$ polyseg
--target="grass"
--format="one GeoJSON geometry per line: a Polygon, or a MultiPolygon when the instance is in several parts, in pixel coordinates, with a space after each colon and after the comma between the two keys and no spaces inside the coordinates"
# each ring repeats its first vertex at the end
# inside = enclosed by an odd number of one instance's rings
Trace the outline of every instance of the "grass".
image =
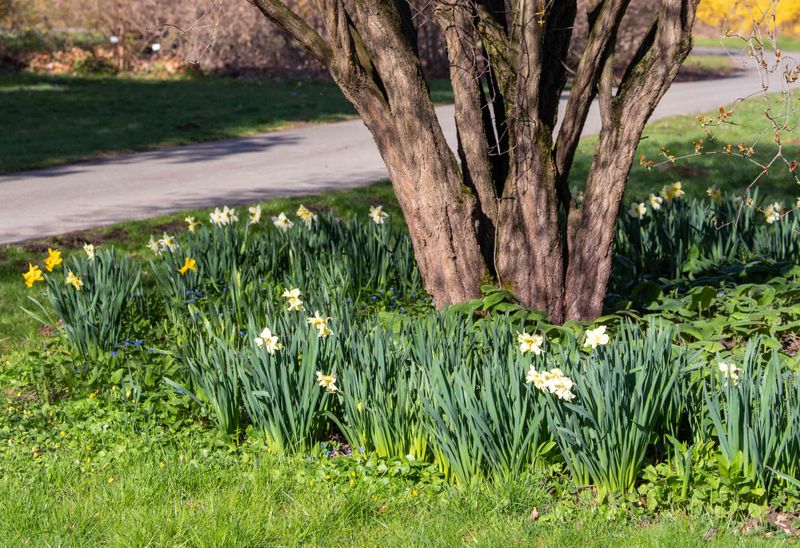
{"type": "Polygon", "coordinates": [[[731,58],[725,55],[708,55],[690,54],[684,62],[681,68],[690,69],[694,71],[713,71],[718,74],[728,72],[734,72],[736,69],[733,64],[731,58]]]}
{"type": "MultiPolygon", "coordinates": [[[[735,37],[726,37],[720,36],[718,37],[694,37],[694,45],[702,47],[724,48],[733,52],[743,50],[746,44],[742,39],[735,37]]],[[[777,45],[782,51],[789,52],[800,52],[800,38],[787,36],[778,36],[777,41],[777,45]]],[[[771,47],[768,43],[764,46],[771,47]]]]}
{"type": "MultiPolygon", "coordinates": [[[[280,129],[299,123],[320,123],[354,118],[355,112],[332,81],[289,81],[283,82],[227,79],[207,77],[167,80],[120,77],[80,77],[0,73],[0,102],[3,106],[3,124],[14,131],[0,132],[0,173],[58,165],[115,153],[145,150],[204,141],[224,139],[280,129]]],[[[437,103],[449,103],[451,95],[448,81],[439,80],[432,82],[432,96],[437,103]]]]}

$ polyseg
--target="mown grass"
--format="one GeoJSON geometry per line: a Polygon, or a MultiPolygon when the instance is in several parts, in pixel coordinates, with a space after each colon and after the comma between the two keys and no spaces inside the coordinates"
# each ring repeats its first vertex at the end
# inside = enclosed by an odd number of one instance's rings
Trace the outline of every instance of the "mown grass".
{"type": "MultiPolygon", "coordinates": [[[[744,49],[746,45],[744,40],[734,36],[728,37],[721,36],[717,37],[694,37],[694,46],[706,47],[723,48],[733,51],[739,51],[744,49]]],[[[780,35],[776,41],[778,46],[782,51],[789,52],[800,52],[800,38],[780,35]]],[[[771,47],[767,42],[765,46],[771,47]]]]}
{"type": "MultiPolygon", "coordinates": [[[[142,150],[249,135],[283,128],[299,123],[318,123],[349,119],[356,113],[332,81],[284,81],[239,80],[209,77],[163,80],[126,77],[82,77],[38,75],[25,73],[11,74],[0,72],[0,107],[3,112],[3,126],[14,130],[0,132],[0,173],[51,166],[93,158],[106,154],[142,150]]],[[[437,103],[449,103],[451,95],[448,81],[438,80],[432,83],[432,96],[437,103]]]]}
{"type": "MultiPolygon", "coordinates": [[[[674,516],[636,521],[609,518],[609,512],[586,506],[564,516],[553,513],[547,522],[529,519],[534,508],[543,516],[552,511],[554,500],[539,483],[528,482],[512,486],[494,486],[472,491],[453,489],[432,493],[398,482],[388,485],[300,480],[297,471],[311,467],[304,462],[264,462],[215,466],[198,459],[171,460],[177,453],[162,454],[163,469],[158,461],[131,462],[102,471],[83,473],[78,466],[62,463],[24,478],[5,473],[0,480],[0,531],[6,545],[101,545],[242,546],[351,545],[355,546],[466,545],[503,546],[523,544],[543,546],[566,545],[606,546],[615,544],[659,546],[702,544],[706,538],[714,544],[737,543],[735,530],[713,530],[711,520],[674,516]]],[[[755,537],[750,542],[767,543],[755,537]]]]}

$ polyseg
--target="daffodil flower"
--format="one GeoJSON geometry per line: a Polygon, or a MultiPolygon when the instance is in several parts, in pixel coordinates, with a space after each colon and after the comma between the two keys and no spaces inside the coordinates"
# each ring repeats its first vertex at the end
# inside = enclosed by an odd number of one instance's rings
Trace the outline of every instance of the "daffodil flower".
{"type": "Polygon", "coordinates": [[[94,245],[89,243],[85,243],[83,247],[83,249],[87,256],[88,261],[93,261],[95,258],[96,254],[96,250],[94,245]]]}
{"type": "Polygon", "coordinates": [[[303,302],[301,298],[301,293],[298,288],[294,288],[290,290],[286,289],[283,293],[282,296],[288,300],[288,304],[287,311],[303,311],[303,302]]]}
{"type": "Polygon", "coordinates": [[[606,329],[606,326],[600,326],[595,329],[586,331],[586,339],[583,346],[585,348],[590,347],[594,349],[598,346],[609,344],[609,336],[605,333],[606,329]]]}
{"type": "Polygon", "coordinates": [[[571,401],[576,397],[571,391],[574,386],[574,382],[562,373],[560,369],[556,368],[540,373],[531,365],[526,377],[526,383],[533,384],[536,389],[553,394],[560,399],[566,401],[571,401]]]}
{"type": "Polygon", "coordinates": [[[76,290],[80,291],[84,284],[80,277],[74,274],[72,271],[68,271],[65,283],[68,285],[72,285],[76,290]]]}
{"type": "Polygon", "coordinates": [[[783,208],[782,204],[775,202],[777,203],[770,204],[763,212],[767,224],[772,224],[781,220],[783,208]]]}
{"type": "Polygon", "coordinates": [[[651,208],[655,211],[657,211],[661,209],[663,201],[663,198],[654,194],[650,194],[648,200],[651,208]]]}
{"type": "Polygon", "coordinates": [[[322,338],[333,334],[327,323],[332,319],[329,317],[325,318],[321,317],[319,311],[315,311],[315,315],[307,319],[307,323],[317,329],[318,333],[318,337],[322,338]]]}
{"type": "Polygon", "coordinates": [[[309,228],[311,228],[314,222],[318,217],[301,204],[297,210],[296,214],[305,224],[309,228]]]}
{"type": "Polygon", "coordinates": [[[163,236],[158,242],[161,247],[168,250],[173,251],[177,248],[177,243],[174,237],[169,235],[164,231],[163,236]]]}
{"type": "Polygon", "coordinates": [[[220,227],[227,223],[224,215],[220,208],[216,208],[209,216],[210,218],[210,222],[220,227]]]}
{"type": "Polygon", "coordinates": [[[530,334],[526,333],[518,333],[518,341],[520,345],[520,351],[523,353],[530,352],[538,356],[543,352],[541,347],[544,341],[544,337],[536,334],[530,334]]]}
{"type": "Polygon", "coordinates": [[[272,219],[274,225],[283,231],[287,231],[289,229],[293,226],[293,221],[289,220],[285,213],[281,212],[278,216],[273,216],[272,219]]]}
{"type": "Polygon", "coordinates": [[[682,199],[685,193],[682,189],[682,182],[676,182],[672,184],[671,189],[673,199],[682,199]]]}
{"type": "Polygon", "coordinates": [[[262,215],[262,210],[260,205],[261,204],[248,208],[249,214],[249,224],[255,224],[259,223],[262,215]]]}
{"type": "Polygon", "coordinates": [[[639,220],[643,219],[647,212],[646,205],[642,202],[638,203],[632,203],[628,212],[628,215],[639,220]]]}
{"type": "Polygon", "coordinates": [[[186,256],[184,264],[178,271],[183,277],[189,270],[196,271],[196,261],[192,258],[186,256]]]}
{"type": "Polygon", "coordinates": [[[710,200],[716,205],[721,205],[723,201],[722,194],[716,185],[713,185],[706,190],[706,193],[710,200]]]}
{"type": "Polygon", "coordinates": [[[724,362],[719,362],[717,367],[721,374],[729,378],[734,385],[738,384],[739,378],[739,372],[742,370],[733,364],[729,364],[724,362]]]}
{"type": "Polygon", "coordinates": [[[48,256],[45,260],[45,267],[48,272],[52,272],[55,267],[63,263],[60,250],[54,250],[48,247],[48,256]]]}
{"type": "Polygon", "coordinates": [[[187,224],[188,231],[194,233],[200,224],[193,216],[188,216],[184,219],[187,224]]]}
{"type": "Polygon", "coordinates": [[[338,391],[338,389],[335,385],[337,378],[335,374],[325,375],[321,371],[317,371],[316,376],[317,381],[320,387],[325,389],[327,393],[334,393],[338,391]]]}
{"type": "Polygon", "coordinates": [[[274,355],[277,350],[281,350],[284,346],[280,343],[278,335],[273,335],[269,328],[264,328],[258,337],[255,338],[255,343],[258,348],[264,348],[270,355],[274,355]]]}
{"type": "Polygon", "coordinates": [[[224,205],[222,213],[225,224],[231,224],[239,220],[236,210],[224,205]]]}
{"type": "Polygon", "coordinates": [[[147,245],[147,246],[154,254],[159,255],[161,254],[161,249],[158,242],[156,241],[152,235],[151,235],[150,239],[147,245]]]}
{"type": "Polygon", "coordinates": [[[23,274],[25,285],[29,288],[33,287],[35,282],[40,282],[44,281],[43,273],[38,266],[33,264],[29,263],[29,270],[23,274]]]}
{"type": "Polygon", "coordinates": [[[370,208],[369,215],[373,222],[377,224],[383,224],[386,218],[388,218],[388,214],[383,211],[383,207],[379,205],[380,206],[371,206],[370,208]]]}

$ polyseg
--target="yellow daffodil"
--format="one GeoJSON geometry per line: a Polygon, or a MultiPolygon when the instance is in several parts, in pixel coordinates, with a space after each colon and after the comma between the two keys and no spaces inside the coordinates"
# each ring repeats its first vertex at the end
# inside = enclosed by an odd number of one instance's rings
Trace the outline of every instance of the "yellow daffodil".
{"type": "Polygon", "coordinates": [[[33,264],[29,263],[29,270],[23,274],[24,281],[26,286],[30,288],[33,287],[34,283],[44,281],[43,273],[38,266],[33,264]]]}
{"type": "Polygon", "coordinates": [[[309,228],[311,228],[317,216],[301,204],[297,210],[296,214],[305,224],[309,228]]]}
{"type": "Polygon", "coordinates": [[[178,271],[183,277],[189,270],[196,271],[196,261],[192,258],[186,256],[184,264],[178,271]]]}
{"type": "Polygon", "coordinates": [[[520,351],[523,353],[530,352],[538,356],[543,352],[541,347],[544,341],[544,337],[536,334],[530,334],[526,333],[518,333],[518,341],[520,345],[520,351]]]}
{"type": "Polygon", "coordinates": [[[584,348],[590,347],[594,349],[598,346],[609,344],[609,336],[605,333],[606,329],[606,326],[600,326],[595,329],[586,331],[586,339],[584,343],[584,348]]]}
{"type": "Polygon", "coordinates": [[[671,203],[674,197],[671,185],[665,185],[660,192],[660,195],[667,204],[671,203]]]}
{"type": "Polygon", "coordinates": [[[718,369],[722,375],[730,379],[733,384],[738,384],[740,368],[736,367],[734,364],[730,364],[723,362],[718,362],[718,369]]]}
{"type": "Polygon", "coordinates": [[[89,261],[93,261],[95,258],[96,254],[96,250],[94,245],[89,243],[85,243],[83,247],[83,249],[86,254],[89,261]]]}
{"type": "Polygon", "coordinates": [[[713,185],[705,191],[710,200],[716,205],[721,205],[723,201],[722,194],[716,185],[713,185]]]}
{"type": "Polygon", "coordinates": [[[72,271],[68,271],[65,283],[68,285],[72,285],[76,290],[80,291],[84,284],[80,277],[74,274],[72,271]]]}
{"type": "Polygon", "coordinates": [[[383,224],[386,218],[388,218],[388,214],[384,212],[382,206],[374,206],[370,207],[369,215],[373,222],[377,224],[383,224]]]}
{"type": "Polygon", "coordinates": [[[262,210],[260,204],[253,207],[249,207],[249,220],[250,224],[255,224],[259,223],[262,215],[262,210]]]}
{"type": "Polygon", "coordinates": [[[63,263],[60,250],[55,250],[48,248],[48,256],[45,260],[45,267],[48,272],[52,272],[55,267],[63,263]]]}
{"type": "Polygon", "coordinates": [[[321,317],[319,311],[315,311],[315,315],[307,319],[308,324],[313,326],[318,332],[318,336],[321,338],[328,336],[332,334],[332,332],[327,323],[332,319],[329,317],[325,318],[321,317]]]}
{"type": "Polygon", "coordinates": [[[264,328],[259,336],[255,338],[255,343],[258,348],[264,348],[271,356],[278,350],[282,350],[283,346],[280,342],[278,336],[273,334],[269,328],[264,328]]]}
{"type": "Polygon", "coordinates": [[[663,201],[663,198],[654,194],[650,194],[649,198],[648,200],[651,208],[655,211],[657,211],[661,209],[663,201]]]}
{"type": "Polygon", "coordinates": [[[647,212],[646,206],[643,202],[637,203],[633,202],[628,211],[628,215],[639,220],[643,219],[647,212]]]}
{"type": "Polygon", "coordinates": [[[292,311],[298,311],[298,312],[303,310],[303,302],[301,298],[301,293],[298,288],[294,288],[290,290],[286,289],[283,293],[282,296],[288,300],[287,310],[292,311]]]}
{"type": "Polygon", "coordinates": [[[187,224],[187,227],[190,232],[194,233],[200,224],[193,216],[188,216],[184,219],[187,224]]]}
{"type": "Polygon", "coordinates": [[[317,371],[316,376],[318,384],[321,388],[325,388],[327,393],[334,393],[338,391],[338,389],[335,385],[337,378],[335,374],[326,375],[319,371],[317,371]]]}
{"type": "Polygon", "coordinates": [[[673,183],[671,188],[672,194],[673,199],[682,199],[685,193],[682,189],[682,183],[680,182],[673,183]]]}
{"type": "Polygon", "coordinates": [[[293,221],[289,220],[285,213],[281,212],[278,216],[273,216],[272,219],[274,225],[283,231],[287,231],[289,229],[293,226],[293,221]]]}

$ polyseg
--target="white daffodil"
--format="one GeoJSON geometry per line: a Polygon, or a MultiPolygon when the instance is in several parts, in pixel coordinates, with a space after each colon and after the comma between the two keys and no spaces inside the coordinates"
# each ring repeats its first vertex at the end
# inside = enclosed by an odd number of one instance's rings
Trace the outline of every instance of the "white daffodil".
{"type": "Polygon", "coordinates": [[[220,227],[226,224],[226,219],[219,207],[214,210],[209,216],[210,218],[210,222],[220,227]]]}
{"type": "Polygon", "coordinates": [[[288,306],[287,310],[292,311],[303,311],[303,302],[301,298],[301,291],[297,288],[292,288],[294,289],[284,291],[282,296],[288,300],[288,306]]]}
{"type": "Polygon", "coordinates": [[[317,215],[316,215],[301,204],[297,210],[296,214],[305,224],[310,229],[317,218],[317,215]]]}
{"type": "Polygon", "coordinates": [[[86,254],[89,261],[93,261],[95,258],[96,254],[96,250],[94,245],[89,243],[85,243],[87,244],[84,244],[83,249],[86,254]]]}
{"type": "Polygon", "coordinates": [[[538,356],[543,352],[541,347],[544,341],[544,337],[536,334],[530,334],[526,333],[518,333],[518,341],[520,345],[520,351],[523,353],[530,352],[538,356]]]}
{"type": "Polygon", "coordinates": [[[319,311],[315,311],[315,315],[307,319],[308,324],[313,326],[318,332],[318,336],[321,338],[328,336],[332,334],[332,332],[327,323],[332,319],[329,317],[325,318],[321,317],[319,311]]]}
{"type": "Polygon", "coordinates": [[[147,245],[147,246],[154,254],[159,255],[161,254],[161,247],[159,246],[159,242],[155,240],[153,236],[151,234],[151,236],[147,245]]]}
{"type": "Polygon", "coordinates": [[[682,199],[686,193],[682,189],[682,182],[676,182],[671,185],[672,197],[674,199],[682,199]]]}
{"type": "Polygon", "coordinates": [[[282,349],[283,347],[279,340],[278,336],[273,334],[269,328],[264,328],[258,337],[255,338],[255,343],[258,348],[264,348],[270,355],[274,355],[275,351],[282,349]]]}
{"type": "Polygon", "coordinates": [[[637,203],[635,202],[631,204],[628,214],[632,217],[640,220],[643,219],[647,212],[646,206],[643,202],[637,203]]]}
{"type": "Polygon", "coordinates": [[[177,243],[174,237],[170,236],[165,232],[162,237],[158,242],[161,247],[168,250],[173,251],[177,248],[177,243]]]}
{"type": "Polygon", "coordinates": [[[373,222],[377,224],[383,224],[386,218],[388,218],[388,214],[384,212],[382,206],[371,206],[370,208],[369,215],[373,222]]]}
{"type": "Polygon", "coordinates": [[[194,233],[199,225],[200,223],[192,216],[188,216],[183,220],[187,223],[187,227],[190,232],[194,233]]]}
{"type": "Polygon", "coordinates": [[[326,375],[319,371],[317,371],[316,376],[317,381],[320,387],[325,389],[327,393],[334,393],[338,391],[338,389],[335,385],[337,378],[335,374],[326,375]]]}
{"type": "Polygon", "coordinates": [[[537,371],[533,365],[531,365],[526,377],[526,383],[533,384],[536,389],[541,390],[545,390],[545,380],[543,375],[537,371]]]}
{"type": "Polygon", "coordinates": [[[782,205],[777,203],[769,205],[763,212],[767,224],[772,224],[781,220],[782,205]]]}
{"type": "Polygon", "coordinates": [[[229,206],[224,206],[222,212],[223,217],[225,221],[225,224],[231,224],[239,220],[237,214],[236,210],[228,207],[229,206]]]}
{"type": "Polygon", "coordinates": [[[540,373],[531,365],[526,377],[526,383],[533,384],[536,389],[549,392],[564,401],[571,401],[575,398],[575,394],[570,391],[574,386],[574,382],[562,373],[560,369],[556,368],[540,373]]]}
{"type": "Polygon", "coordinates": [[[609,336],[605,333],[606,329],[606,326],[600,326],[595,329],[586,331],[586,339],[584,343],[584,348],[590,347],[594,349],[598,346],[609,344],[609,336]]]}
{"type": "Polygon", "coordinates": [[[739,378],[739,372],[742,370],[733,364],[729,364],[724,362],[718,362],[718,369],[721,374],[729,378],[734,385],[738,384],[739,378]]]}
{"type": "Polygon", "coordinates": [[[661,209],[663,201],[663,198],[654,194],[650,194],[649,198],[648,200],[651,208],[655,211],[657,211],[661,209]]]}
{"type": "Polygon", "coordinates": [[[255,224],[259,223],[262,215],[262,210],[260,204],[253,207],[249,207],[248,212],[249,210],[249,224],[255,224]]]}
{"type": "Polygon", "coordinates": [[[289,220],[285,213],[281,212],[278,216],[273,216],[272,219],[274,225],[283,231],[287,231],[289,229],[293,226],[293,221],[289,220]]]}

